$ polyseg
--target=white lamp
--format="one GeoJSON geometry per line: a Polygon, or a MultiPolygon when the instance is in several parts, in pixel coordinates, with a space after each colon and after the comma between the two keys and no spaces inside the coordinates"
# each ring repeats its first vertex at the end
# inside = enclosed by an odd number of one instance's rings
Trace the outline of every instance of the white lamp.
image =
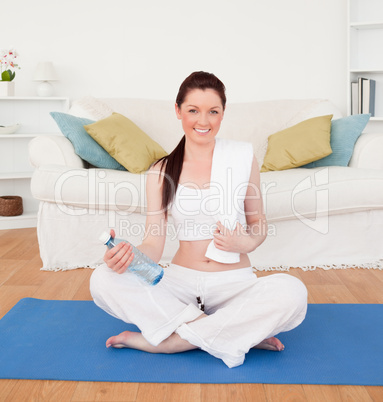
{"type": "Polygon", "coordinates": [[[54,89],[50,81],[57,81],[58,79],[52,62],[40,62],[37,66],[34,76],[34,81],[41,81],[37,88],[37,92],[38,96],[43,97],[48,97],[53,95],[54,89]]]}

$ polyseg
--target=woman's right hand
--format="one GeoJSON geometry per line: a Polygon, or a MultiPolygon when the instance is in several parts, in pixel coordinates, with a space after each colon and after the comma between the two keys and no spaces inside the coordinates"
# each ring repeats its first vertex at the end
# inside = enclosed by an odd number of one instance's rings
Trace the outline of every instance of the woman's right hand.
{"type": "MultiPolygon", "coordinates": [[[[124,273],[132,261],[133,261],[134,255],[132,252],[132,246],[125,242],[121,242],[111,249],[108,248],[104,255],[104,261],[110,269],[119,274],[124,273]]],[[[111,229],[110,233],[113,238],[115,238],[115,233],[113,229],[111,229]]]]}

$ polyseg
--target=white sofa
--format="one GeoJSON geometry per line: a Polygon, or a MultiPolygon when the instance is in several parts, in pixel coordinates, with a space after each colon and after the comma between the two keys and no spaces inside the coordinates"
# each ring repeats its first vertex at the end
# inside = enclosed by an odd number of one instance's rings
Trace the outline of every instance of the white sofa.
{"type": "MultiPolygon", "coordinates": [[[[304,269],[362,267],[383,269],[383,135],[364,133],[358,138],[349,167],[298,168],[281,171],[261,173],[262,190],[269,228],[269,234],[265,242],[250,255],[252,265],[258,270],[285,269],[296,266],[304,269]]],[[[76,155],[71,142],[63,136],[39,136],[30,142],[30,160],[35,168],[31,184],[33,196],[40,201],[37,230],[41,256],[44,270],[65,270],[80,267],[95,267],[101,263],[105,249],[98,239],[102,231],[115,228],[117,235],[137,244],[141,242],[145,220],[145,174],[134,174],[123,171],[93,168],[76,155]]],[[[260,166],[266,151],[268,136],[311,117],[333,113],[334,119],[342,117],[334,105],[324,100],[282,100],[228,105],[219,136],[252,142],[260,166]]],[[[121,99],[103,99],[97,101],[105,107],[101,110],[82,107],[81,102],[74,102],[69,113],[83,117],[98,119],[109,114],[111,110],[126,115],[169,153],[182,137],[182,128],[174,113],[174,102],[168,101],[121,99]]],[[[178,245],[170,216],[166,246],[161,262],[165,264],[170,261],[178,245]]]]}

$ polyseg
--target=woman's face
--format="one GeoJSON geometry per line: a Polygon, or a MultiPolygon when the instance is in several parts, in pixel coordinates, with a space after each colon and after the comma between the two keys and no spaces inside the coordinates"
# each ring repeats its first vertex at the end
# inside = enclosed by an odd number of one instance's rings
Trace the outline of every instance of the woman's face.
{"type": "Polygon", "coordinates": [[[196,89],[189,91],[180,108],[176,103],[176,112],[178,119],[182,120],[182,125],[187,139],[199,142],[214,139],[218,132],[224,115],[224,110],[221,99],[217,92],[212,89],[200,90],[202,89],[196,89]]]}

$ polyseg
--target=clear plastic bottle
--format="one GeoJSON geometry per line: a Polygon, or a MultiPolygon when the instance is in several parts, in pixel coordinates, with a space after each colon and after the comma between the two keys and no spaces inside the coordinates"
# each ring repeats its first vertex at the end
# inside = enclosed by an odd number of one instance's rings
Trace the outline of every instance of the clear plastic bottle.
{"type": "Polygon", "coordinates": [[[121,242],[125,242],[131,245],[133,249],[134,257],[128,268],[132,272],[145,281],[148,285],[156,285],[162,278],[164,273],[163,268],[152,260],[133,245],[125,240],[114,238],[107,232],[103,232],[99,239],[110,249],[114,247],[121,242]]]}

